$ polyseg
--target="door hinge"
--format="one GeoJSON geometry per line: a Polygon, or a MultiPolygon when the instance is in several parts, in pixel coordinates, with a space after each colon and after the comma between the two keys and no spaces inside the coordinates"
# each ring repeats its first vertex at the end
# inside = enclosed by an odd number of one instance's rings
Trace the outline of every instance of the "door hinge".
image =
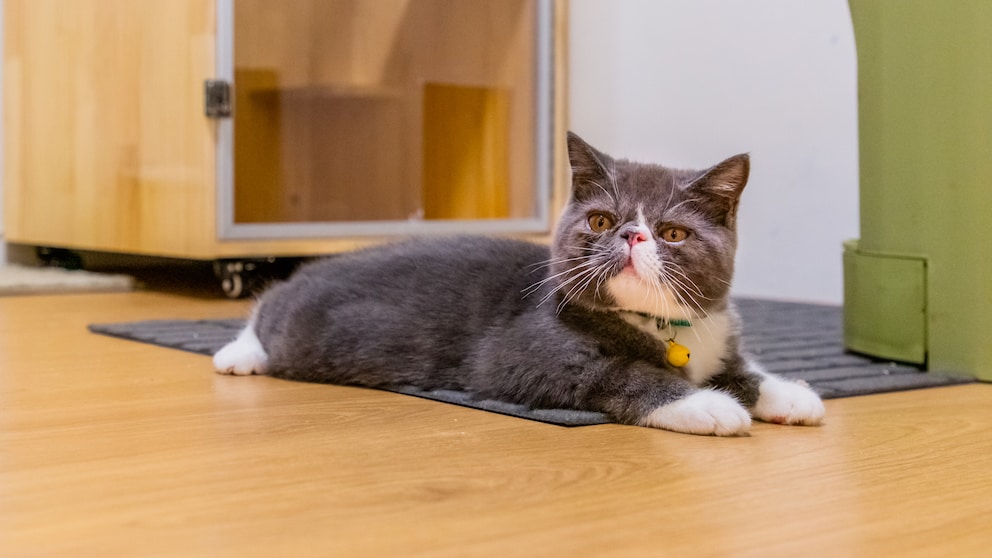
{"type": "Polygon", "coordinates": [[[231,86],[229,82],[222,80],[217,80],[209,79],[204,81],[205,99],[205,116],[213,118],[225,118],[231,116],[231,86]]]}

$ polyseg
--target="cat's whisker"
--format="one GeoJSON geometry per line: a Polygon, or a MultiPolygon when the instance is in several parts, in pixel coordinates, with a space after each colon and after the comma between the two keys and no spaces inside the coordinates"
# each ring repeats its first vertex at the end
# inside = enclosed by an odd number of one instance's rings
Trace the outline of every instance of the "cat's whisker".
{"type": "Polygon", "coordinates": [[[602,253],[603,249],[595,245],[587,246],[575,246],[570,245],[563,247],[574,251],[581,251],[586,253],[586,257],[589,257],[589,255],[596,255],[602,253]]]}
{"type": "Polygon", "coordinates": [[[702,294],[702,292],[690,280],[677,277],[673,275],[668,275],[667,278],[668,282],[689,294],[693,295],[694,297],[698,297],[704,300],[712,300],[702,294]]]}
{"type": "Polygon", "coordinates": [[[593,265],[597,265],[597,261],[586,258],[581,258],[584,260],[588,260],[580,264],[558,273],[547,277],[530,285],[521,291],[524,293],[524,298],[537,291],[545,284],[558,278],[559,277],[593,265]]]}
{"type": "MultiPolygon", "coordinates": [[[[551,258],[525,266],[525,269],[529,269],[534,268],[534,270],[552,266],[556,264],[587,259],[590,256],[584,255],[565,258],[551,258]]],[[[580,250],[585,249],[589,252],[590,248],[576,247],[569,246],[568,248],[575,250],[580,250]]]]}
{"type": "Polygon", "coordinates": [[[666,297],[664,295],[664,286],[661,280],[657,278],[657,274],[652,274],[648,283],[651,289],[644,294],[654,297],[650,307],[655,308],[659,306],[663,308],[662,313],[667,316],[669,313],[666,297]]]}
{"type": "Polygon", "coordinates": [[[604,282],[609,279],[608,269],[605,265],[603,268],[603,272],[598,276],[594,293],[596,299],[598,300],[602,298],[600,290],[604,282]]]}
{"type": "Polygon", "coordinates": [[[548,293],[544,296],[537,306],[541,306],[553,297],[557,293],[566,287],[576,282],[590,274],[595,272],[602,262],[596,261],[591,261],[573,268],[564,273],[572,272],[582,267],[587,267],[580,272],[561,282],[557,285],[548,293]],[[595,265],[596,267],[588,267],[589,265],[595,265]]]}
{"type": "MultiPolygon", "coordinates": [[[[581,292],[584,279],[588,285],[588,281],[595,277],[596,268],[586,271],[574,278],[574,285],[562,296],[556,309],[556,315],[559,315],[563,309],[574,297],[576,292],[581,292]]],[[[549,295],[542,300],[541,304],[546,302],[556,293],[561,291],[573,281],[563,284],[549,295]]]]}
{"type": "Polygon", "coordinates": [[[599,187],[616,205],[618,202],[617,198],[614,198],[613,194],[606,190],[606,188],[599,183],[595,181],[591,180],[587,180],[587,182],[594,185],[599,187]]]}
{"type": "Polygon", "coordinates": [[[538,289],[547,282],[551,281],[578,269],[592,265],[592,263],[584,260],[588,260],[588,258],[582,258],[583,262],[577,265],[575,265],[563,271],[558,272],[553,275],[547,275],[542,279],[531,284],[520,291],[529,294],[538,289]]]}
{"type": "Polygon", "coordinates": [[[586,258],[586,256],[576,256],[578,257],[566,258],[555,258],[532,264],[525,266],[525,269],[530,269],[530,272],[555,265],[555,264],[564,263],[572,261],[582,260],[586,258]]]}
{"type": "Polygon", "coordinates": [[[672,272],[676,273],[682,278],[679,281],[680,286],[694,293],[695,295],[708,301],[713,299],[706,297],[698,286],[677,264],[671,263],[665,271],[669,274],[668,276],[675,280],[675,276],[670,274],[672,272]]]}
{"type": "Polygon", "coordinates": [[[683,294],[691,298],[695,308],[702,308],[696,297],[709,300],[698,287],[693,280],[674,263],[669,262],[669,265],[665,267],[660,275],[675,295],[683,294]]]}
{"type": "MultiPolygon", "coordinates": [[[[672,292],[679,301],[681,306],[693,315],[692,320],[700,327],[705,330],[708,335],[713,336],[707,321],[703,319],[705,317],[705,313],[702,309],[701,305],[688,293],[683,293],[676,289],[672,289],[672,292]]],[[[698,341],[703,342],[698,329],[694,328],[692,331],[698,341]]]]}
{"type": "Polygon", "coordinates": [[[682,201],[671,207],[666,210],[668,211],[672,211],[685,204],[695,202],[702,201],[702,199],[700,198],[691,198],[682,201]]]}
{"type": "Polygon", "coordinates": [[[616,200],[619,200],[621,196],[620,195],[617,181],[616,176],[616,162],[612,160],[608,179],[609,178],[612,184],[613,189],[616,195],[616,200]]]}
{"type": "Polygon", "coordinates": [[[707,334],[711,334],[708,324],[706,322],[693,307],[679,292],[673,290],[674,296],[679,300],[679,304],[687,313],[691,314],[689,317],[694,326],[690,329],[697,340],[702,343],[702,337],[699,332],[700,328],[706,330],[707,334]]]}
{"type": "Polygon", "coordinates": [[[603,284],[611,278],[615,274],[611,266],[608,262],[601,267],[601,271],[598,275],[597,280],[595,291],[595,295],[597,299],[601,299],[602,295],[600,294],[600,290],[603,284]]]}
{"type": "Polygon", "coordinates": [[[656,262],[652,261],[647,274],[642,279],[648,288],[644,290],[644,295],[641,303],[648,308],[661,308],[661,314],[665,316],[670,316],[670,310],[668,304],[668,300],[664,293],[664,284],[662,276],[664,271],[664,267],[662,262],[656,262]]]}
{"type": "Polygon", "coordinates": [[[730,281],[720,278],[713,278],[720,282],[729,287],[732,287],[732,283],[730,281]]]}
{"type": "MultiPolygon", "coordinates": [[[[658,285],[658,295],[662,302],[662,306],[664,307],[666,316],[672,316],[672,311],[670,307],[670,297],[666,296],[666,292],[665,285],[661,278],[659,278],[658,285]]],[[[672,289],[667,289],[670,291],[672,289]]]]}
{"type": "Polygon", "coordinates": [[[671,202],[673,198],[675,193],[679,188],[671,188],[663,210],[662,210],[661,214],[664,215],[669,211],[671,202]]]}
{"type": "Polygon", "coordinates": [[[694,307],[702,311],[702,306],[696,299],[697,294],[701,298],[709,300],[703,295],[691,280],[687,278],[684,280],[666,272],[665,277],[666,281],[673,287],[673,293],[680,295],[684,294],[686,296],[692,299],[694,307]],[[687,285],[686,282],[690,283],[692,286],[687,285]]]}
{"type": "Polygon", "coordinates": [[[666,271],[673,272],[688,280],[689,278],[684,270],[681,265],[675,262],[669,262],[666,266],[666,271]]]}
{"type": "Polygon", "coordinates": [[[595,273],[588,276],[585,281],[576,284],[563,298],[556,309],[556,313],[560,314],[564,307],[580,293],[586,290],[589,286],[603,271],[607,270],[609,263],[607,260],[595,269],[595,273]]]}
{"type": "Polygon", "coordinates": [[[592,270],[587,270],[575,276],[574,276],[563,282],[558,284],[539,301],[536,307],[540,307],[553,298],[556,294],[569,285],[574,281],[583,276],[592,270]]]}

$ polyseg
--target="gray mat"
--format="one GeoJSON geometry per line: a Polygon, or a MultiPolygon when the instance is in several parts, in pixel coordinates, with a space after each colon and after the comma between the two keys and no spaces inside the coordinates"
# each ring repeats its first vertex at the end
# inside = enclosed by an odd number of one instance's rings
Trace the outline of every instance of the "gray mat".
{"type": "MultiPolygon", "coordinates": [[[[874,359],[846,352],[842,344],[841,307],[743,299],[737,299],[744,324],[743,344],[770,371],[787,378],[804,380],[825,399],[966,383],[971,379],[925,372],[918,367],[874,359]]],[[[236,336],[245,323],[239,319],[222,320],[164,320],[92,325],[88,328],[93,332],[207,355],[211,355],[236,336]]],[[[560,409],[535,409],[499,401],[473,399],[469,393],[448,390],[426,391],[408,387],[391,391],[564,426],[577,426],[608,423],[608,419],[599,413],[560,409]]]]}

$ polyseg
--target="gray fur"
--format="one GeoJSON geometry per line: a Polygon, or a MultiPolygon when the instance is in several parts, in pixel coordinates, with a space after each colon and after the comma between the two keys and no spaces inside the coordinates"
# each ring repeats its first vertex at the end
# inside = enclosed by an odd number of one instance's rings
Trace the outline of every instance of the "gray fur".
{"type": "MultiPolygon", "coordinates": [[[[552,248],[514,240],[478,237],[418,239],[331,257],[304,266],[287,282],[276,285],[261,297],[256,317],[255,330],[268,356],[267,374],[294,380],[375,387],[410,385],[425,389],[462,389],[480,397],[546,408],[568,408],[603,412],[622,423],[639,423],[651,410],[684,397],[700,389],[667,364],[665,344],[625,322],[603,284],[624,267],[624,232],[641,206],[648,223],[678,223],[692,230],[693,242],[659,247],[661,258],[682,270],[684,279],[669,286],[700,313],[732,309],[728,298],[736,247],[736,208],[749,171],[747,155],[739,155],[704,171],[687,171],[612,159],[570,133],[568,142],[573,171],[573,195],[561,218],[552,248]],[[606,211],[618,221],[612,231],[594,234],[586,222],[591,211],[606,211]],[[579,265],[594,254],[605,263],[584,268],[579,265]]],[[[754,406],[760,377],[747,373],[734,333],[723,360],[726,368],[710,384],[732,392],[747,406],[754,406]]]]}

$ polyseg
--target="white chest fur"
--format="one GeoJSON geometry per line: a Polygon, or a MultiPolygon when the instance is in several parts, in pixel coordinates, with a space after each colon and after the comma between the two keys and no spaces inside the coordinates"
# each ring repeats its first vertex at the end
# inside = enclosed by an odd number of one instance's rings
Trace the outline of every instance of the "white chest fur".
{"type": "Polygon", "coordinates": [[[701,385],[722,370],[722,360],[727,350],[728,337],[732,334],[735,326],[731,316],[726,312],[716,312],[701,318],[691,319],[691,327],[679,327],[659,329],[654,318],[646,318],[638,314],[624,313],[624,319],[635,326],[663,342],[667,342],[674,334],[677,342],[690,350],[690,361],[682,370],[690,381],[697,385],[701,385]]]}

